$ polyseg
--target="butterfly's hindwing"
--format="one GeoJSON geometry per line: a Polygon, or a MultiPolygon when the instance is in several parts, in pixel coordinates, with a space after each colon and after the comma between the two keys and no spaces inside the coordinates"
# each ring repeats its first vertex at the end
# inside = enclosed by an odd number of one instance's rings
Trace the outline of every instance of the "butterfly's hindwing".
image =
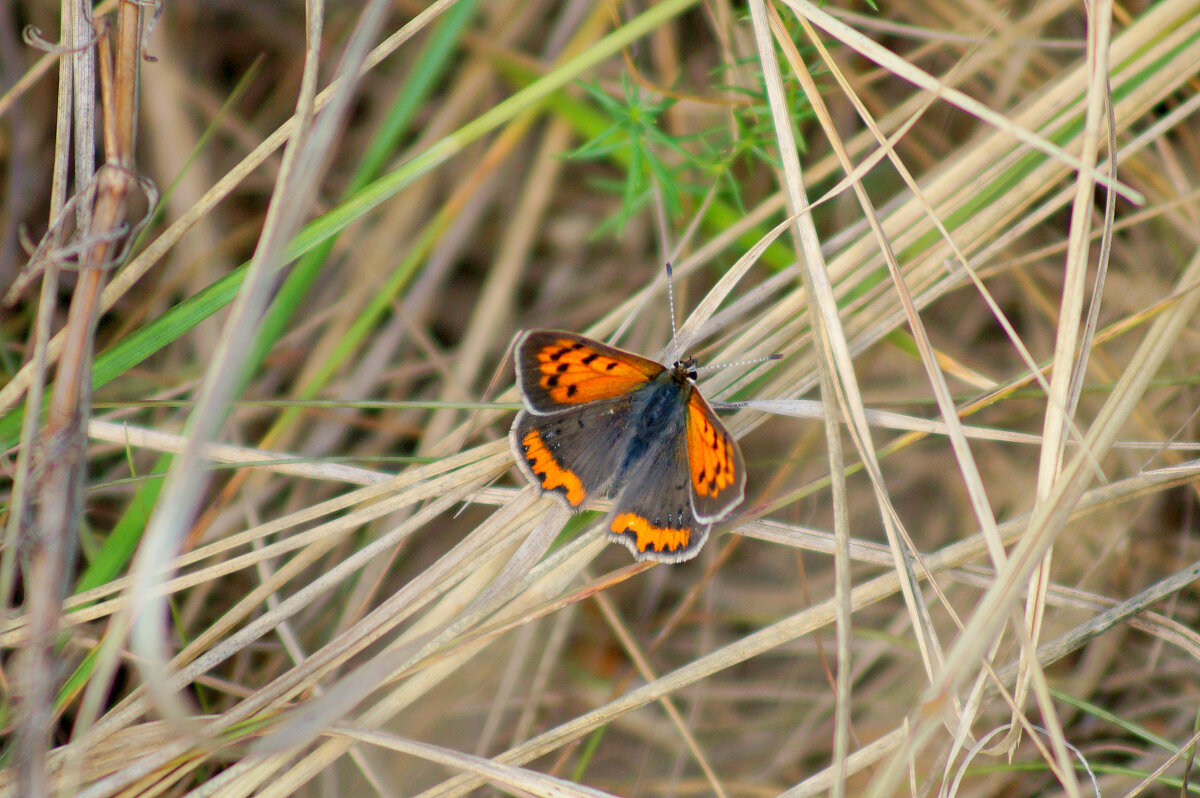
{"type": "Polygon", "coordinates": [[[617,494],[607,521],[607,533],[610,538],[625,545],[637,559],[677,562],[693,557],[708,534],[710,523],[698,523],[693,513],[689,471],[685,448],[680,444],[682,435],[681,429],[675,437],[663,436],[658,445],[646,451],[643,457],[627,471],[624,487],[617,494]]]}
{"type": "Polygon", "coordinates": [[[677,562],[693,557],[707,535],[710,524],[697,522],[693,511],[691,481],[685,439],[687,399],[695,390],[687,381],[663,380],[639,394],[640,406],[635,416],[623,459],[618,492],[607,520],[607,535],[629,548],[637,559],[677,562]]]}
{"type": "Polygon", "coordinates": [[[518,412],[510,434],[510,441],[516,461],[526,477],[544,492],[558,495],[571,509],[579,509],[586,498],[605,495],[616,474],[625,444],[633,401],[629,395],[603,402],[596,402],[548,415],[539,415],[525,411],[518,412]]]}

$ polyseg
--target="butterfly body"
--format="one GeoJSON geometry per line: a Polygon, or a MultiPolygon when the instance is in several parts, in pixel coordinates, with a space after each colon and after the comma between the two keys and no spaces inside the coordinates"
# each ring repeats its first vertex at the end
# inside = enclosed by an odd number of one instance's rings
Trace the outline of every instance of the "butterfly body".
{"type": "Polygon", "coordinates": [[[523,334],[516,346],[517,378],[524,404],[509,433],[514,456],[525,477],[544,493],[555,496],[573,511],[581,508],[586,500],[600,496],[614,500],[607,521],[608,537],[628,547],[636,558],[678,563],[696,555],[713,523],[727,516],[744,498],[745,469],[738,446],[700,395],[695,383],[695,361],[688,357],[669,366],[566,331],[536,330],[523,334]]]}
{"type": "Polygon", "coordinates": [[[626,482],[627,478],[665,436],[672,438],[683,434],[685,417],[683,411],[692,387],[685,382],[678,367],[666,370],[632,395],[628,410],[629,421],[625,440],[621,446],[622,454],[618,467],[613,476],[613,482],[620,484],[626,482]]]}

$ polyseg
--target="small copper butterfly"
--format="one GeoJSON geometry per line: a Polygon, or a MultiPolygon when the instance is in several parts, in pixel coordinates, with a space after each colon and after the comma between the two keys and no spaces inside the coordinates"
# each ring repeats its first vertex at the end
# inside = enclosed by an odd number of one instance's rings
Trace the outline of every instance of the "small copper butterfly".
{"type": "Polygon", "coordinates": [[[517,414],[509,435],[514,457],[525,477],[545,494],[557,496],[569,509],[578,510],[587,499],[599,496],[614,500],[606,521],[607,537],[628,547],[636,559],[676,563],[695,557],[714,523],[728,516],[743,501],[746,473],[739,446],[696,389],[696,359],[689,357],[668,365],[568,332],[534,330],[524,333],[516,343],[516,377],[525,408],[517,414]]]}

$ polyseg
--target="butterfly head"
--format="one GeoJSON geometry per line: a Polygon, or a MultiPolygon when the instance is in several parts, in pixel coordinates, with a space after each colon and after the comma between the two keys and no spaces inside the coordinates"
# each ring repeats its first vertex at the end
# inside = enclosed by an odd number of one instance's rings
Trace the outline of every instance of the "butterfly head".
{"type": "Polygon", "coordinates": [[[692,356],[688,356],[674,362],[669,370],[675,379],[682,382],[685,381],[694,383],[698,375],[698,366],[696,358],[692,356]]]}

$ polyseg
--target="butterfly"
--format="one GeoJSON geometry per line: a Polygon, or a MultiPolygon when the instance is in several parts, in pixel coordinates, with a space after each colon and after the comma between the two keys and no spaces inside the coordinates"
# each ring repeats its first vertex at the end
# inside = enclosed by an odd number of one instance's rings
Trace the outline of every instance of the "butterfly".
{"type": "Polygon", "coordinates": [[[606,521],[606,536],[626,546],[636,559],[678,563],[697,555],[713,524],[729,515],[744,500],[745,465],[737,443],[696,389],[696,359],[689,357],[668,365],[573,333],[550,330],[524,332],[515,345],[516,375],[524,406],[511,426],[510,443],[520,471],[544,494],[554,495],[573,511],[595,496],[613,499],[606,521]]]}

